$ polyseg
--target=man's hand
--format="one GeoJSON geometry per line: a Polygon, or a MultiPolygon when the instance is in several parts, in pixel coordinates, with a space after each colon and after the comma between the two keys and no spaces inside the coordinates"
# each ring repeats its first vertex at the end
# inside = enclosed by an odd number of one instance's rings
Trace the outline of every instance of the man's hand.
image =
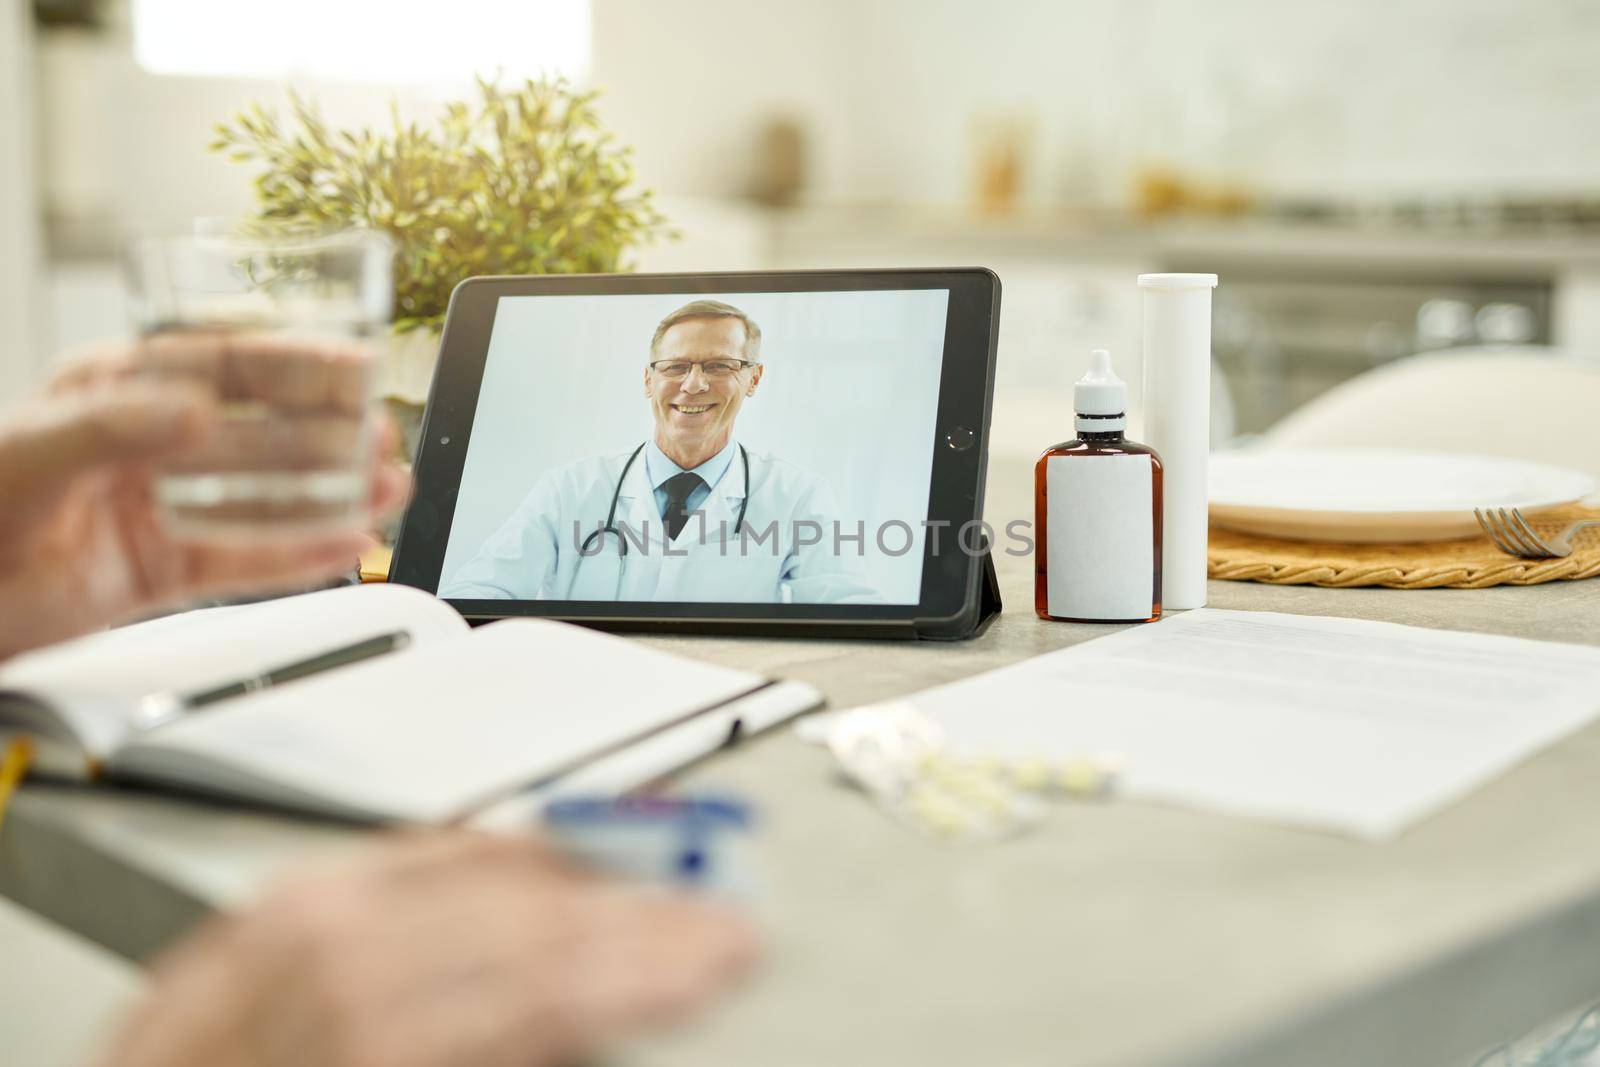
{"type": "MultiPolygon", "coordinates": [[[[179,375],[158,383],[134,375],[135,351],[129,346],[110,346],[66,367],[47,392],[0,425],[0,657],[197,599],[305,586],[350,569],[370,539],[357,530],[326,536],[277,539],[247,546],[178,542],[165,533],[152,506],[151,463],[177,458],[205,441],[215,418],[215,392],[179,375]]],[[[218,367],[230,342],[218,337],[197,336],[162,339],[162,356],[171,363],[218,367]]],[[[403,501],[409,482],[400,471],[380,464],[373,473],[372,500],[375,512],[389,512],[403,501]]],[[[274,353],[292,353],[292,344],[273,342],[274,353]]],[[[375,455],[387,455],[393,443],[381,441],[375,455]]]]}
{"type": "Polygon", "coordinates": [[[341,871],[327,871],[286,886],[240,917],[216,920],[154,969],[148,999],[127,1024],[105,1067],[531,1067],[568,1063],[605,1041],[686,1014],[747,969],[755,955],[752,934],[736,917],[694,900],[606,884],[565,866],[530,841],[463,833],[401,840],[341,871]]]}

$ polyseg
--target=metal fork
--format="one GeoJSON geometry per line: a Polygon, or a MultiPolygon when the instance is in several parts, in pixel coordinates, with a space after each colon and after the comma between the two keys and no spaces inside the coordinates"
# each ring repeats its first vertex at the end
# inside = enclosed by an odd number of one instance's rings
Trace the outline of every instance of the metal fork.
{"type": "Polygon", "coordinates": [[[1566,558],[1572,551],[1571,538],[1585,527],[1600,525],[1600,519],[1579,520],[1569,524],[1558,536],[1542,537],[1534,531],[1517,508],[1474,509],[1474,514],[1479,524],[1497,547],[1508,554],[1531,559],[1566,558]]]}

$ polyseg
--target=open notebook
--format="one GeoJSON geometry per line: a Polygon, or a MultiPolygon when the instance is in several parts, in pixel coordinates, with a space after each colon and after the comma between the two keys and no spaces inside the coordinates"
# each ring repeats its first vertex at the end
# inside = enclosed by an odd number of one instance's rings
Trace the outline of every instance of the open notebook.
{"type": "Polygon", "coordinates": [[[472,630],[452,608],[428,594],[402,586],[368,584],[247,606],[200,611],[111,631],[15,658],[0,667],[0,745],[17,732],[34,737],[37,773],[137,780],[350,818],[435,823],[461,818],[525,790],[571,777],[613,788],[641,784],[593,773],[604,762],[638,778],[692,760],[743,729],[758,729],[822,703],[810,687],[677,657],[626,639],[547,620],[509,620],[472,630]],[[373,658],[173,714],[169,696],[204,692],[368,639],[403,632],[405,647],[373,658]],[[648,761],[629,756],[634,748],[653,753],[648,761]]]}

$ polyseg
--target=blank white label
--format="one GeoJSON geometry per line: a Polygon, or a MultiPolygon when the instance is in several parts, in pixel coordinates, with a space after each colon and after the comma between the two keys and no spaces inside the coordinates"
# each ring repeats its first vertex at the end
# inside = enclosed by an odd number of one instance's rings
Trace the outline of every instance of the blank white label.
{"type": "Polygon", "coordinates": [[[1046,471],[1047,519],[1047,611],[1057,617],[1112,620],[1149,618],[1154,592],[1154,554],[1152,520],[1152,470],[1149,458],[1142,455],[1085,457],[1049,457],[1046,471]]]}

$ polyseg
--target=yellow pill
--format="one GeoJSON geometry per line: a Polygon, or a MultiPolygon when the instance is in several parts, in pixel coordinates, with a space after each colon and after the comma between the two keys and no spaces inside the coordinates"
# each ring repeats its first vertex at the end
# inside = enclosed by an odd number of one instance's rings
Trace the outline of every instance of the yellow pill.
{"type": "Polygon", "coordinates": [[[990,797],[995,796],[1010,797],[1016,794],[1009,782],[987,779],[972,783],[967,791],[969,795],[976,797],[990,797]]]}
{"type": "Polygon", "coordinates": [[[1012,806],[1008,798],[999,795],[982,798],[978,801],[978,806],[989,814],[1008,814],[1012,806]]]}
{"type": "Polygon", "coordinates": [[[957,811],[942,811],[937,813],[926,816],[923,821],[926,826],[941,834],[952,836],[966,832],[969,828],[968,821],[957,811]]]}
{"type": "Polygon", "coordinates": [[[1089,795],[1101,793],[1108,786],[1109,777],[1105,770],[1097,764],[1086,761],[1076,761],[1063,766],[1059,778],[1060,789],[1075,795],[1089,795]]]}
{"type": "Polygon", "coordinates": [[[1045,761],[1036,759],[1019,762],[1013,769],[1012,777],[1019,787],[1030,790],[1041,790],[1050,786],[1053,775],[1050,767],[1045,761]]]}
{"type": "Polygon", "coordinates": [[[922,792],[911,797],[909,805],[913,811],[922,816],[929,817],[946,815],[958,809],[943,797],[929,792],[922,792]]]}

